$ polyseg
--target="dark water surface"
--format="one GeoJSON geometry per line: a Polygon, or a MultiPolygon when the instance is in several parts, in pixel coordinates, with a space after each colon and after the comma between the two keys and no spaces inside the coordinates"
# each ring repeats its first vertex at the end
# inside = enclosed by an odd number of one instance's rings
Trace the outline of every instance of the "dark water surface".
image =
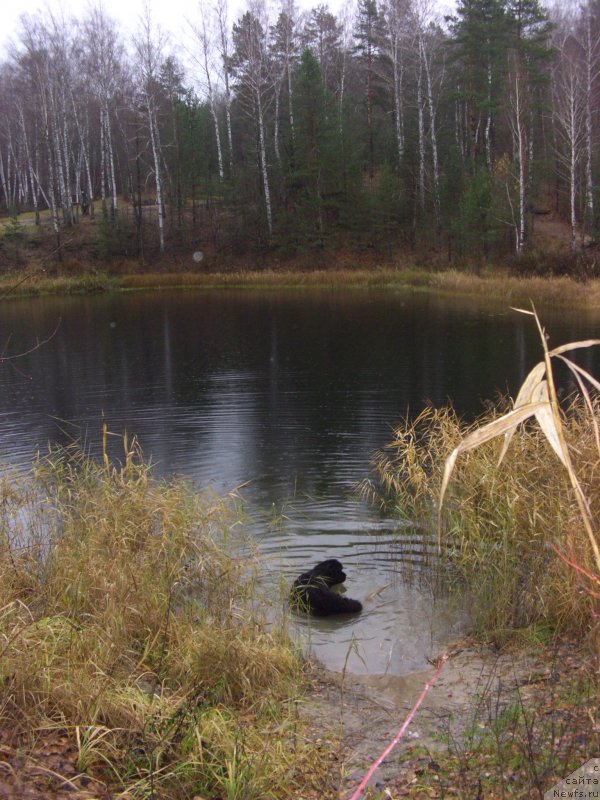
{"type": "MultiPolygon", "coordinates": [[[[341,670],[350,647],[350,670],[400,673],[425,666],[425,657],[461,627],[461,612],[447,603],[435,604],[422,586],[408,584],[398,575],[398,524],[357,499],[353,486],[369,474],[371,452],[389,442],[392,425],[407,413],[417,414],[428,400],[438,405],[451,398],[461,413],[480,413],[482,401],[508,389],[512,394],[541,353],[533,321],[505,308],[405,292],[337,291],[221,291],[118,294],[94,297],[17,300],[1,304],[0,336],[8,354],[25,351],[60,325],[51,342],[0,371],[0,459],[16,466],[29,464],[36,449],[46,450],[48,442],[82,437],[97,454],[102,413],[112,431],[135,434],[159,475],[183,474],[199,487],[210,485],[222,493],[242,484],[245,505],[270,574],[290,579],[322,558],[340,557],[348,573],[348,594],[364,599],[383,586],[390,585],[367,602],[361,617],[348,621],[297,621],[297,628],[328,666],[341,670]]],[[[599,316],[563,312],[542,315],[553,344],[599,335],[599,316]]],[[[592,352],[584,351],[579,362],[593,370],[592,352]]]]}

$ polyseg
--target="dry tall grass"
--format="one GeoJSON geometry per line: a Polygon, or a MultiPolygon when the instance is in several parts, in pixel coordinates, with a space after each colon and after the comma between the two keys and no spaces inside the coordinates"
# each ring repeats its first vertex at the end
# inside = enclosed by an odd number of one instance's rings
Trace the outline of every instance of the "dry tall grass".
{"type": "Polygon", "coordinates": [[[179,270],[156,273],[141,273],[139,263],[130,259],[110,274],[94,270],[74,259],[64,261],[62,276],[48,276],[45,271],[46,264],[31,264],[28,272],[7,274],[0,279],[0,297],[19,295],[72,294],[127,290],[246,288],[275,289],[279,288],[310,289],[407,289],[416,291],[429,290],[452,296],[512,304],[527,303],[531,298],[539,305],[561,308],[574,306],[591,311],[600,307],[600,280],[592,279],[582,282],[566,277],[518,277],[499,268],[483,275],[453,270],[437,271],[402,262],[365,268],[362,264],[340,267],[333,259],[331,269],[267,269],[259,270],[243,269],[220,272],[188,272],[184,265],[179,270]]]}
{"type": "MultiPolygon", "coordinates": [[[[444,503],[443,556],[464,591],[471,593],[474,622],[478,631],[501,645],[523,628],[528,634],[583,633],[590,628],[590,596],[583,592],[577,574],[557,557],[550,545],[573,555],[577,562],[593,572],[595,564],[581,520],[579,507],[566,471],[562,468],[542,431],[534,424],[521,425],[511,442],[505,464],[498,465],[503,442],[490,440],[456,460],[444,503]]],[[[463,422],[450,405],[441,409],[427,408],[414,420],[407,420],[395,430],[394,439],[375,461],[379,487],[365,485],[363,489],[381,502],[391,503],[402,516],[420,522],[433,539],[435,535],[439,497],[447,456],[463,441],[510,410],[506,399],[469,425],[463,422]]],[[[600,485],[596,436],[585,401],[576,398],[564,414],[565,431],[574,463],[595,520],[600,520],[600,485]]],[[[600,402],[594,400],[594,414],[600,414],[600,402]]]]}
{"type": "Polygon", "coordinates": [[[81,768],[95,767],[127,797],[179,798],[204,797],[259,799],[296,796],[305,746],[299,737],[291,700],[300,680],[299,661],[283,632],[265,626],[247,551],[235,544],[237,518],[228,499],[195,495],[182,484],[155,482],[130,448],[123,468],[96,464],[84,455],[57,451],[40,463],[28,479],[5,478],[1,488],[0,529],[0,705],[3,722],[26,732],[52,727],[63,730],[78,743],[81,768]]]}

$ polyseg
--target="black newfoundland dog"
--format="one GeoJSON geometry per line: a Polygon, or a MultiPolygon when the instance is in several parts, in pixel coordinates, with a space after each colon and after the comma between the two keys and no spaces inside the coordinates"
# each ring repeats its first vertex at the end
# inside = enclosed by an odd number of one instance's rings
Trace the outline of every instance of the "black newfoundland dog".
{"type": "Polygon", "coordinates": [[[290,600],[293,607],[319,617],[323,617],[341,614],[358,613],[362,611],[362,605],[359,601],[347,598],[331,590],[332,586],[343,583],[346,579],[342,564],[336,559],[329,559],[318,563],[315,567],[299,576],[295,581],[292,588],[290,600]]]}

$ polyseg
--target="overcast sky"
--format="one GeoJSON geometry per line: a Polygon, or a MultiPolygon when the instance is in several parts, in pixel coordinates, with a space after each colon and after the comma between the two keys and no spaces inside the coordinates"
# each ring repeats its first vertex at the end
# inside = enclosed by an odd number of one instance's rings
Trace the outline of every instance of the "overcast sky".
{"type": "MultiPolygon", "coordinates": [[[[90,0],[59,0],[51,3],[47,0],[0,0],[0,55],[5,54],[8,43],[17,30],[19,17],[24,13],[30,14],[35,13],[38,9],[51,8],[53,14],[59,15],[62,9],[66,17],[73,16],[81,19],[85,14],[90,0]]],[[[185,19],[197,19],[199,14],[199,0],[149,0],[153,19],[171,34],[174,41],[181,41],[189,27],[185,19]]],[[[107,13],[122,24],[123,35],[131,34],[136,28],[143,9],[144,0],[102,0],[102,4],[107,13]]],[[[348,0],[295,0],[299,10],[308,10],[322,3],[328,5],[333,12],[338,13],[348,0]]],[[[230,25],[246,7],[246,0],[229,0],[229,13],[230,25]]],[[[447,13],[453,0],[437,0],[440,13],[447,13]]],[[[275,0],[270,1],[275,8],[280,4],[275,0]]],[[[203,0],[208,3],[213,0],[203,0]]]]}
{"type": "MultiPolygon", "coordinates": [[[[96,4],[81,0],[62,0],[50,3],[46,0],[4,0],[0,5],[0,44],[6,48],[7,42],[18,28],[19,17],[24,13],[33,14],[38,10],[51,8],[53,14],[60,15],[61,9],[66,17],[73,16],[79,19],[85,16],[87,8],[96,4]]],[[[176,35],[186,24],[184,19],[197,17],[198,4],[195,0],[151,0],[150,5],[153,19],[166,30],[176,35]]],[[[102,0],[102,5],[109,16],[119,21],[122,25],[122,33],[126,36],[135,30],[143,8],[143,0],[102,0]]]]}
{"type": "MultiPolygon", "coordinates": [[[[19,17],[24,13],[33,14],[39,9],[51,8],[53,14],[60,15],[62,9],[66,17],[72,16],[82,18],[90,4],[87,0],[60,0],[50,3],[45,0],[0,0],[0,48],[5,52],[8,41],[18,28],[19,17]]],[[[199,15],[199,0],[150,0],[152,18],[171,34],[176,41],[188,27],[186,19],[197,19],[199,15]]],[[[144,6],[144,0],[102,0],[102,5],[108,14],[123,24],[122,31],[124,35],[131,33],[135,30],[144,6]]],[[[343,0],[295,0],[299,9],[308,9],[325,2],[335,14],[342,5],[343,0]]],[[[234,22],[246,7],[246,0],[229,0],[229,15],[230,23],[234,22]]],[[[275,0],[274,8],[280,4],[275,0]]]]}

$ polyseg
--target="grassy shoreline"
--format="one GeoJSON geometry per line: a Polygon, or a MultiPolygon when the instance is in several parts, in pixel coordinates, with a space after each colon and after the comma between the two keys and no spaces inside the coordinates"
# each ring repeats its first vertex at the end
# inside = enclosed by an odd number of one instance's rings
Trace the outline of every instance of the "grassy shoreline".
{"type": "Polygon", "coordinates": [[[156,481],[127,442],[123,467],[94,462],[82,453],[57,450],[35,466],[30,476],[5,476],[0,484],[0,678],[0,759],[14,766],[10,774],[0,774],[0,796],[62,797],[62,786],[95,797],[255,800],[321,796],[309,790],[317,782],[327,783],[296,710],[305,682],[302,661],[279,613],[275,624],[265,624],[265,602],[256,584],[256,564],[239,534],[235,498],[193,492],[185,483],[156,481]]]}
{"type": "Polygon", "coordinates": [[[519,277],[507,272],[495,271],[483,274],[476,274],[455,270],[433,271],[417,268],[398,268],[383,267],[367,269],[289,270],[259,270],[203,273],[195,272],[166,272],[113,275],[97,271],[71,276],[50,276],[39,270],[4,275],[0,279],[0,299],[24,296],[90,294],[104,292],[166,290],[268,289],[326,289],[330,290],[353,289],[429,291],[439,294],[510,304],[533,302],[541,306],[562,307],[573,306],[591,310],[600,309],[600,280],[594,279],[583,282],[566,277],[519,277]]]}

